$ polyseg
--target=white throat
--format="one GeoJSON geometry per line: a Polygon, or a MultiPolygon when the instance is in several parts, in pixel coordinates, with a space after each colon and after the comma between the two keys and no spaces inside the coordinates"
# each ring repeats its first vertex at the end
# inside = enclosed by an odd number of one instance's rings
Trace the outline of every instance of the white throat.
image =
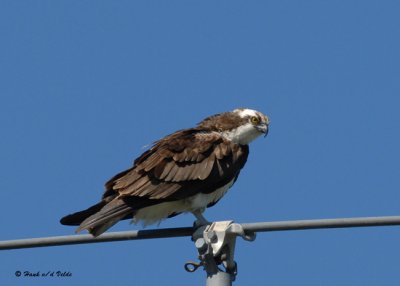
{"type": "Polygon", "coordinates": [[[223,131],[222,136],[228,140],[233,142],[237,144],[246,145],[247,145],[255,139],[262,134],[250,123],[245,124],[229,131],[223,131]]]}

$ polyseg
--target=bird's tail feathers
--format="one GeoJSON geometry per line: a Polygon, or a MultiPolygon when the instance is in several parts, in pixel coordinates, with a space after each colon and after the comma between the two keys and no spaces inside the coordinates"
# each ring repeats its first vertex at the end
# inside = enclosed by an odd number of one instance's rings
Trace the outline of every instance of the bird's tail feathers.
{"type": "Polygon", "coordinates": [[[115,199],[108,203],[99,210],[82,221],[76,232],[80,232],[80,231],[85,229],[89,231],[95,237],[101,234],[122,219],[123,219],[132,214],[133,210],[132,207],[128,206],[123,200],[119,199],[115,199]]]}
{"type": "Polygon", "coordinates": [[[102,201],[92,206],[85,210],[70,214],[61,218],[60,223],[64,225],[75,226],[79,225],[86,219],[102,209],[107,203],[104,199],[102,201]]]}

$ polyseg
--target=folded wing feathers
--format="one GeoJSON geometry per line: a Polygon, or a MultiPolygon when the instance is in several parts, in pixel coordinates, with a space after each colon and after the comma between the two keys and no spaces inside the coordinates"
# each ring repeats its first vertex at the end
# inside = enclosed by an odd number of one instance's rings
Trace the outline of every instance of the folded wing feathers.
{"type": "Polygon", "coordinates": [[[123,176],[115,180],[114,183],[113,188],[116,189],[120,189],[125,188],[130,185],[136,182],[142,178],[142,176],[134,169],[132,170],[123,176]]]}
{"type": "Polygon", "coordinates": [[[148,176],[142,176],[139,180],[123,189],[119,190],[119,194],[123,196],[126,195],[131,195],[134,193],[147,188],[147,187],[151,185],[151,181],[150,181],[148,176]]]}
{"type": "Polygon", "coordinates": [[[231,152],[231,144],[229,144],[229,143],[225,141],[226,142],[221,143],[221,146],[220,144],[223,154],[223,156],[226,156],[230,154],[231,152]]]}
{"type": "Polygon", "coordinates": [[[180,168],[175,162],[174,164],[171,168],[170,172],[168,174],[165,178],[164,181],[173,181],[180,168]]]}
{"type": "Polygon", "coordinates": [[[164,185],[163,188],[157,188],[157,192],[153,192],[152,197],[152,198],[157,199],[161,199],[167,197],[173,193],[180,189],[180,187],[178,184],[164,183],[165,187],[164,185]]]}
{"type": "Polygon", "coordinates": [[[198,179],[202,180],[206,179],[209,175],[210,174],[215,162],[215,157],[214,153],[211,153],[211,154],[208,158],[204,160],[204,164],[201,164],[201,168],[198,175],[198,179]]]}
{"type": "Polygon", "coordinates": [[[183,188],[188,181],[205,180],[209,177],[215,166],[220,176],[229,173],[229,168],[239,160],[247,158],[248,147],[243,148],[226,140],[221,138],[219,134],[199,132],[194,129],[188,129],[171,135],[155,143],[153,147],[136,159],[133,167],[116,175],[106,183],[106,191],[102,197],[107,203],[98,206],[99,210],[82,221],[77,231],[86,229],[96,236],[100,234],[117,222],[129,215],[134,215],[136,208],[135,202],[143,203],[139,198],[143,198],[146,203],[152,205],[151,200],[185,198],[186,194],[182,194],[183,188]]]}
{"type": "Polygon", "coordinates": [[[146,157],[137,161],[132,170],[114,181],[112,188],[118,192],[120,196],[132,196],[147,197],[153,199],[161,198],[180,189],[182,187],[177,183],[189,180],[205,180],[210,174],[216,163],[221,176],[224,172],[224,166],[221,166],[221,160],[232,154],[234,156],[233,161],[237,160],[237,152],[240,147],[233,144],[228,141],[209,135],[201,134],[198,136],[203,136],[200,140],[190,139],[194,140],[193,144],[189,147],[190,140],[185,140],[181,142],[185,147],[179,146],[178,141],[174,141],[172,146],[159,142],[151,149],[146,153],[146,157]]]}
{"type": "Polygon", "coordinates": [[[156,177],[160,178],[158,179],[164,180],[170,172],[173,167],[174,167],[176,163],[173,161],[169,161],[171,162],[166,163],[163,169],[161,174],[158,177],[156,174],[156,177]]]}
{"type": "Polygon", "coordinates": [[[129,195],[144,197],[147,197],[152,198],[152,195],[157,189],[160,185],[161,184],[156,184],[149,180],[146,184],[141,187],[142,188],[134,189],[136,190],[129,195]]]}
{"type": "Polygon", "coordinates": [[[224,157],[222,147],[221,145],[223,144],[220,144],[216,146],[214,150],[216,159],[219,160],[220,160],[224,157]]]}
{"type": "Polygon", "coordinates": [[[142,167],[141,165],[137,166],[138,170],[142,169],[146,172],[148,172],[158,165],[165,157],[162,156],[159,152],[155,152],[145,161],[142,163],[142,167]]]}

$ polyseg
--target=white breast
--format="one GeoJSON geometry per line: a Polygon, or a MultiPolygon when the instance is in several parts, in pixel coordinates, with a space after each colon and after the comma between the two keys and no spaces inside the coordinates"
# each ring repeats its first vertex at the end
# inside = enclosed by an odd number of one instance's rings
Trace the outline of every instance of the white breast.
{"type": "Polygon", "coordinates": [[[188,198],[182,200],[162,203],[156,205],[143,208],[137,211],[132,221],[133,223],[137,223],[141,222],[146,225],[157,223],[166,218],[170,215],[176,213],[188,212],[192,212],[196,210],[203,210],[211,203],[213,203],[221,199],[233,184],[234,179],[224,186],[209,194],[200,193],[188,198]]]}

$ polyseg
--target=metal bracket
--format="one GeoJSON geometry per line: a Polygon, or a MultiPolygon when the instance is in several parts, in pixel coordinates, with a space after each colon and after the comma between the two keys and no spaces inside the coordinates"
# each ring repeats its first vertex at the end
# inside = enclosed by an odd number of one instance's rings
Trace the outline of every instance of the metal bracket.
{"type": "Polygon", "coordinates": [[[230,274],[233,281],[237,273],[237,265],[234,260],[234,256],[236,237],[239,236],[248,241],[253,241],[256,237],[256,233],[245,233],[241,225],[233,222],[234,221],[220,221],[197,228],[192,237],[199,254],[200,263],[192,262],[188,262],[184,265],[187,272],[194,272],[202,265],[206,271],[208,276],[211,276],[222,271],[218,266],[222,264],[225,268],[225,272],[230,274]]]}

